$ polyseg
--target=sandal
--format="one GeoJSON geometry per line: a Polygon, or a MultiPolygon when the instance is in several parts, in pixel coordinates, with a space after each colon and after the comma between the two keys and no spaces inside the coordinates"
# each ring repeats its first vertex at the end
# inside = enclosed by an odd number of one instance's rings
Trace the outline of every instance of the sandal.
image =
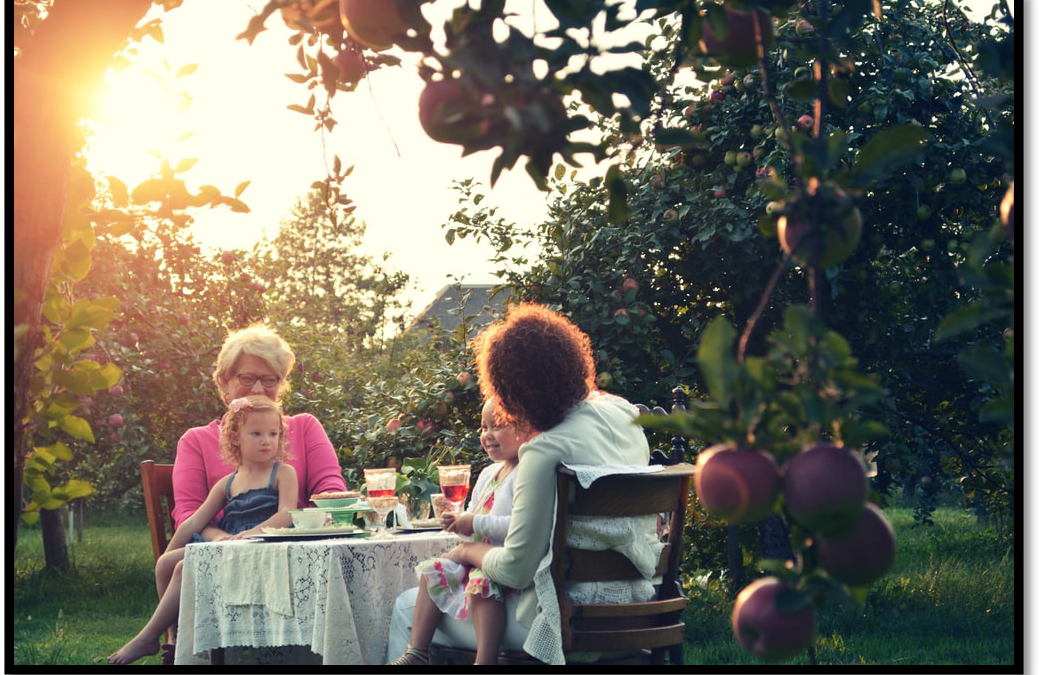
{"type": "Polygon", "coordinates": [[[418,649],[409,645],[403,654],[386,665],[429,665],[429,649],[418,649]]]}

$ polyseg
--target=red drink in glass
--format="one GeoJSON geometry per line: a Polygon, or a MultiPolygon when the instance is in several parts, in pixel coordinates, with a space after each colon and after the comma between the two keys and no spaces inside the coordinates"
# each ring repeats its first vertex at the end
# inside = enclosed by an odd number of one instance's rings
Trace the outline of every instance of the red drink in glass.
{"type": "Polygon", "coordinates": [[[392,489],[385,489],[381,490],[368,490],[368,496],[372,498],[389,497],[394,496],[396,490],[392,489]]]}
{"type": "Polygon", "coordinates": [[[461,502],[465,500],[469,489],[468,485],[464,484],[462,485],[443,485],[442,488],[443,493],[451,502],[461,502]]]}

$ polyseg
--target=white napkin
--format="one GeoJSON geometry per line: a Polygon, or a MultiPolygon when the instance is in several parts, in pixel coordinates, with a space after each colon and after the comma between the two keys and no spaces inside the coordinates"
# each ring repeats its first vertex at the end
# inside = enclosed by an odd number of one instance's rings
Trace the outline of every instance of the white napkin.
{"type": "Polygon", "coordinates": [[[260,605],[285,616],[293,616],[288,554],[286,547],[245,542],[241,544],[228,544],[222,553],[222,575],[224,603],[231,606],[260,605]]]}
{"type": "Polygon", "coordinates": [[[664,465],[635,465],[601,464],[594,465],[561,463],[567,468],[575,472],[577,480],[584,489],[588,489],[594,481],[602,477],[617,474],[655,473],[664,470],[664,465]]]}

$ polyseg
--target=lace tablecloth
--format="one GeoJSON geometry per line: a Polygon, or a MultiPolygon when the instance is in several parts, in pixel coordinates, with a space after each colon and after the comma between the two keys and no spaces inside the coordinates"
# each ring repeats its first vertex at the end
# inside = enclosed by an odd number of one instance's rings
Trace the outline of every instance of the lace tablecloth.
{"type": "MultiPolygon", "coordinates": [[[[461,540],[455,535],[439,532],[402,535],[380,540],[347,538],[300,541],[238,541],[192,544],[186,547],[175,661],[179,665],[209,665],[209,650],[226,647],[266,647],[306,646],[326,664],[383,664],[391,611],[399,593],[418,584],[414,569],[421,560],[442,554],[461,540]],[[270,592],[259,594],[255,604],[232,604],[225,599],[222,560],[231,547],[238,547],[233,556],[241,560],[254,550],[267,561],[278,561],[274,567],[289,571],[289,607],[283,596],[273,605],[270,592]]],[[[297,658],[308,649],[288,649],[269,656],[274,660],[297,658]]],[[[264,583],[280,584],[276,578],[264,583]]]]}

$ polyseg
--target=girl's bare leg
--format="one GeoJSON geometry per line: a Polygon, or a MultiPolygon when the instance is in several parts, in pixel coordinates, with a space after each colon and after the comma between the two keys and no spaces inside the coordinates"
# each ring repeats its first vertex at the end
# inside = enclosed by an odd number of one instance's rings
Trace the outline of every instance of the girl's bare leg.
{"type": "MultiPolygon", "coordinates": [[[[170,550],[169,549],[162,554],[156,564],[156,582],[159,598],[162,599],[173,576],[178,563],[183,560],[185,550],[183,547],[178,549],[170,550]]],[[[174,643],[176,640],[176,621],[166,630],[166,638],[168,643],[174,643]]]]}
{"type": "Polygon", "coordinates": [[[177,561],[168,584],[151,618],[142,630],[119,650],[108,657],[108,662],[117,665],[129,664],[141,658],[159,653],[159,640],[167,628],[176,623],[179,610],[183,561],[177,561]]]}
{"type": "Polygon", "coordinates": [[[173,576],[177,563],[184,559],[185,548],[164,551],[157,561],[155,569],[156,583],[159,598],[162,598],[173,576]]]}
{"type": "Polygon", "coordinates": [[[494,598],[471,596],[471,610],[477,645],[475,665],[497,665],[501,642],[506,623],[506,608],[502,602],[494,598]]]}
{"type": "Polygon", "coordinates": [[[414,613],[414,617],[409,644],[416,649],[428,649],[431,643],[442,614],[441,610],[437,607],[429,595],[426,578],[421,576],[414,613]]]}

